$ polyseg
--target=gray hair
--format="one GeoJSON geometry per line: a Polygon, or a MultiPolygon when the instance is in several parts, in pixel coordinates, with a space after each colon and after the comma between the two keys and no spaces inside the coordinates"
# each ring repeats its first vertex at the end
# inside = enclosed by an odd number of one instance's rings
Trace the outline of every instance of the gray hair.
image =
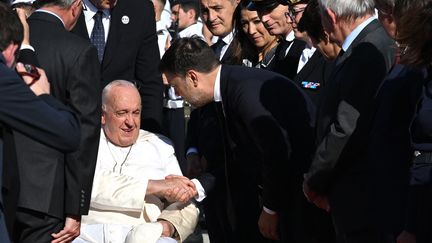
{"type": "Polygon", "coordinates": [[[104,88],[102,92],[102,110],[105,111],[106,111],[106,107],[109,99],[110,91],[115,87],[120,87],[118,86],[127,87],[131,87],[137,90],[138,93],[138,90],[135,85],[135,84],[129,81],[125,80],[114,80],[104,87],[104,88]]]}
{"type": "Polygon", "coordinates": [[[79,0],[49,0],[47,1],[37,1],[40,7],[49,6],[57,6],[61,8],[67,8],[71,6],[76,1],[81,1],[79,0]]]}
{"type": "Polygon", "coordinates": [[[374,14],[374,7],[375,5],[374,0],[319,0],[320,8],[323,13],[327,9],[331,9],[335,13],[337,17],[345,19],[356,19],[364,16],[368,14],[374,14]]]}

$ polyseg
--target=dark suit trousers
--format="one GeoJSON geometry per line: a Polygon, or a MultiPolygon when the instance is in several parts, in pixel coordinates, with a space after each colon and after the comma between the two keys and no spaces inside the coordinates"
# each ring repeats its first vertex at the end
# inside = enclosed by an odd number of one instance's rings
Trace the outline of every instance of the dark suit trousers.
{"type": "Polygon", "coordinates": [[[44,214],[44,213],[22,208],[18,208],[16,216],[16,220],[13,237],[14,242],[19,243],[47,243],[53,241],[52,233],[58,233],[63,229],[64,225],[64,220],[44,214]]]}

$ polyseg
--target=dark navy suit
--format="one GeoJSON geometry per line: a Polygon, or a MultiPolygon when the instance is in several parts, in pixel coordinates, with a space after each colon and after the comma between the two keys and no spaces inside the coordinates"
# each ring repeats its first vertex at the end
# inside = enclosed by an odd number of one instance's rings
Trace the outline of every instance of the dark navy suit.
{"type": "Polygon", "coordinates": [[[2,183],[2,194],[0,197],[0,242],[8,242],[8,233],[6,232],[5,215],[8,222],[8,229],[11,230],[17,198],[19,181],[16,160],[12,160],[15,156],[14,148],[11,129],[18,131],[50,147],[66,152],[74,151],[77,147],[79,143],[80,132],[78,119],[71,111],[50,95],[41,95],[37,98],[34,94],[25,84],[23,80],[13,71],[6,66],[3,56],[0,53],[0,104],[0,143],[0,180],[2,183]]]}

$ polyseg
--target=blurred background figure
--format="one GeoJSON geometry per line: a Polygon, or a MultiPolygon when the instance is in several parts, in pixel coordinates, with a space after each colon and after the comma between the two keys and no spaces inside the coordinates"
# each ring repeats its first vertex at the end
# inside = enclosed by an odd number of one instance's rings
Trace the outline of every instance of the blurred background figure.
{"type": "Polygon", "coordinates": [[[259,17],[257,11],[248,10],[247,5],[251,2],[247,0],[240,3],[241,10],[238,13],[238,19],[236,22],[238,31],[238,35],[241,42],[247,42],[247,44],[244,44],[245,52],[249,53],[247,57],[250,57],[252,60],[243,59],[243,64],[247,66],[262,68],[266,69],[272,62],[274,60],[276,48],[278,44],[278,37],[270,34],[259,17]]]}
{"type": "Polygon", "coordinates": [[[249,10],[257,11],[260,18],[271,35],[274,35],[280,37],[280,43],[275,52],[275,60],[266,69],[282,74],[292,80],[297,74],[300,56],[305,46],[305,42],[302,41],[295,38],[291,23],[287,14],[288,13],[290,1],[282,0],[252,0],[248,7],[249,10]]]}
{"type": "Polygon", "coordinates": [[[36,1],[34,0],[15,0],[11,1],[11,8],[13,9],[20,8],[24,10],[25,10],[25,14],[27,18],[28,17],[38,8],[38,5],[36,1]]]}
{"type": "MultiPolygon", "coordinates": [[[[296,39],[304,41],[306,44],[300,57],[296,75],[293,80],[312,100],[316,106],[319,106],[321,97],[334,65],[332,61],[327,61],[324,57],[314,46],[308,32],[301,28],[304,23],[310,25],[317,25],[319,26],[314,28],[322,28],[321,23],[311,22],[311,20],[303,17],[305,15],[311,13],[306,13],[306,10],[310,11],[318,7],[318,2],[306,0],[294,1],[294,0],[290,3],[288,14],[294,33],[296,39]]],[[[317,16],[320,20],[319,12],[317,12],[318,16],[317,16]]]]}
{"type": "Polygon", "coordinates": [[[310,0],[308,6],[304,11],[303,15],[298,24],[297,28],[299,32],[306,32],[313,46],[319,50],[324,57],[328,60],[334,60],[338,55],[341,48],[337,43],[330,41],[328,33],[324,29],[322,25],[319,7],[318,0],[310,0]]]}
{"type": "Polygon", "coordinates": [[[155,13],[156,29],[156,33],[158,38],[158,42],[159,52],[161,59],[166,49],[166,44],[169,38],[169,32],[166,25],[165,21],[162,20],[161,17],[164,10],[164,7],[168,1],[164,0],[153,0],[154,9],[155,13]]]}
{"type": "Polygon", "coordinates": [[[377,11],[378,18],[381,23],[391,37],[394,38],[396,35],[396,25],[393,13],[395,4],[395,0],[375,0],[375,7],[377,11]]]}
{"type": "Polygon", "coordinates": [[[398,243],[412,243],[416,242],[421,243],[432,242],[432,234],[430,228],[432,221],[432,108],[432,47],[430,43],[432,42],[432,0],[396,0],[394,9],[392,12],[396,26],[396,39],[401,51],[400,62],[405,65],[422,69],[425,74],[425,78],[423,82],[419,79],[410,81],[415,82],[422,82],[422,86],[421,97],[417,106],[417,112],[411,127],[413,148],[415,149],[415,157],[410,172],[410,189],[407,219],[405,223],[405,230],[398,238],[398,243]]]}
{"type": "Polygon", "coordinates": [[[196,35],[204,39],[202,32],[203,24],[199,20],[200,14],[201,14],[198,0],[174,0],[171,6],[172,11],[171,16],[172,23],[176,22],[175,23],[177,35],[175,38],[192,37],[190,36],[196,35]]]}

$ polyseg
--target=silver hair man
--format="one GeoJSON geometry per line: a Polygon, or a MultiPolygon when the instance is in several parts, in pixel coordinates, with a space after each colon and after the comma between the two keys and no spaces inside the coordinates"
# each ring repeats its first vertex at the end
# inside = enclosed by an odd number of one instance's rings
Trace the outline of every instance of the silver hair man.
{"type": "Polygon", "coordinates": [[[325,11],[326,9],[330,9],[340,18],[351,19],[355,19],[364,16],[368,14],[374,14],[374,7],[375,5],[374,0],[319,0],[321,11],[325,11]]]}

